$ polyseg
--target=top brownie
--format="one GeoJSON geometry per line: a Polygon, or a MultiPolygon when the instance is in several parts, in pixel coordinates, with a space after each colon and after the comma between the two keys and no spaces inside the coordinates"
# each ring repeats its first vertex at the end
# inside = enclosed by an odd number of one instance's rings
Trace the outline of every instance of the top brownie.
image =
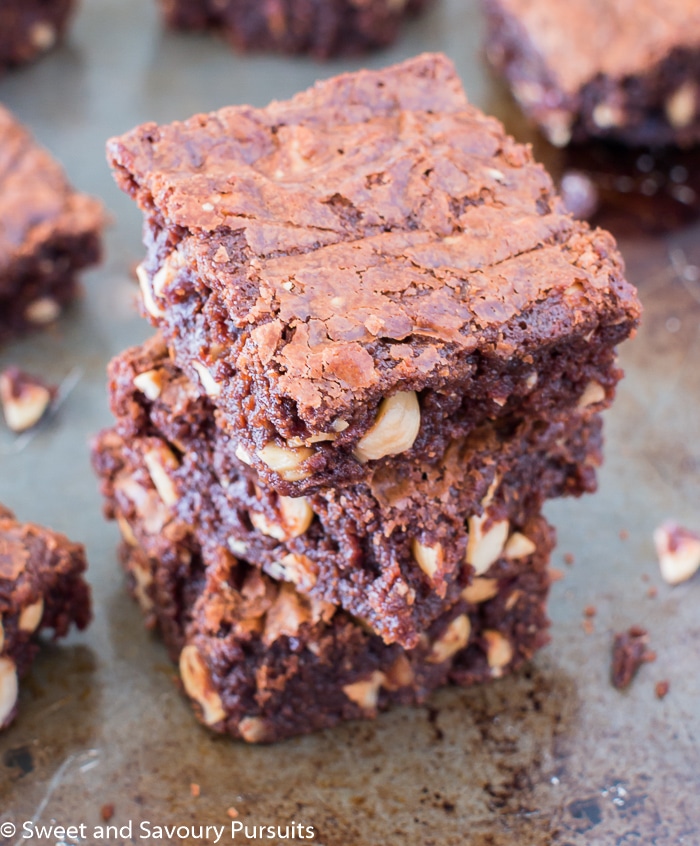
{"type": "Polygon", "coordinates": [[[150,123],[108,143],[108,155],[120,186],[134,197],[145,212],[148,255],[139,270],[146,312],[163,331],[178,365],[200,384],[218,407],[219,425],[229,429],[242,459],[254,465],[265,482],[288,494],[362,480],[367,462],[404,460],[437,454],[436,441],[465,434],[485,419],[611,400],[617,376],[612,350],[638,323],[639,306],[611,237],[569,217],[543,168],[533,162],[530,150],[506,135],[501,124],[468,104],[451,62],[439,55],[425,55],[388,69],[340,76],[268,108],[232,107],[162,127],[150,123]]]}
{"type": "Polygon", "coordinates": [[[609,137],[632,144],[688,144],[700,141],[700,5],[694,0],[609,0],[591,5],[590,0],[569,0],[565,3],[553,3],[548,0],[483,0],[489,19],[487,53],[492,63],[505,73],[521,106],[538,122],[553,143],[561,146],[572,140],[583,140],[591,136],[609,137]]]}

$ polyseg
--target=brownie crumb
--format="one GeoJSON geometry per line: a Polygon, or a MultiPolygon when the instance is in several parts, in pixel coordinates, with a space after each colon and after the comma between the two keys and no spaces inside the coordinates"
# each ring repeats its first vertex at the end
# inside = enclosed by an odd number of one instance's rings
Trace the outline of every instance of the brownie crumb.
{"type": "Polygon", "coordinates": [[[666,680],[662,680],[657,682],[655,686],[655,693],[656,697],[660,700],[664,699],[668,693],[670,689],[670,683],[666,680]]]}
{"type": "Polygon", "coordinates": [[[597,608],[593,605],[589,605],[585,607],[583,612],[586,617],[591,618],[595,616],[597,612],[597,608]]]}
{"type": "Polygon", "coordinates": [[[196,798],[200,796],[200,785],[196,783],[191,783],[190,786],[190,791],[192,796],[196,798]]]}
{"type": "Polygon", "coordinates": [[[650,598],[656,598],[658,594],[658,588],[655,586],[650,586],[647,591],[647,596],[650,598]]]}
{"type": "Polygon", "coordinates": [[[569,566],[573,565],[575,560],[574,555],[571,553],[565,553],[563,557],[564,558],[564,562],[569,566]]]}
{"type": "Polygon", "coordinates": [[[585,619],[582,624],[583,629],[585,634],[589,635],[594,632],[594,626],[592,620],[588,619],[585,619]]]}
{"type": "Polygon", "coordinates": [[[109,822],[113,818],[115,811],[115,807],[113,803],[107,803],[101,806],[100,815],[101,819],[105,822],[109,822]]]}
{"type": "Polygon", "coordinates": [[[614,636],[612,663],[612,685],[619,690],[627,689],[641,665],[656,659],[656,654],[648,649],[648,631],[638,626],[632,626],[627,632],[619,633],[614,636]]]}

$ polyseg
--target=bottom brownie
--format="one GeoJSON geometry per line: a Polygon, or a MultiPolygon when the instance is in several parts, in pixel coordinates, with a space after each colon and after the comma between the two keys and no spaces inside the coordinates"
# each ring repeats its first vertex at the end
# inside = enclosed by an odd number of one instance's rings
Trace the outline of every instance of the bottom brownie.
{"type": "Polygon", "coordinates": [[[392,705],[423,702],[432,690],[447,683],[467,685],[493,679],[516,669],[548,640],[545,607],[549,583],[547,564],[555,533],[539,516],[528,523],[527,534],[535,542],[536,551],[516,562],[503,559],[487,578],[478,578],[464,590],[458,601],[422,634],[418,647],[407,651],[397,644],[387,645],[358,621],[332,605],[302,596],[290,584],[278,582],[222,550],[219,561],[205,569],[194,540],[180,540],[159,560],[150,557],[137,546],[122,546],[122,561],[129,575],[130,587],[153,623],[158,622],[173,660],[178,662],[184,690],[192,700],[199,720],[213,729],[252,742],[268,742],[333,726],[342,720],[371,717],[392,705]]]}
{"type": "Polygon", "coordinates": [[[33,524],[20,524],[9,511],[0,505],[0,729],[8,725],[15,716],[17,708],[18,681],[28,670],[38,648],[34,635],[41,630],[52,629],[55,637],[65,636],[72,623],[82,630],[91,620],[90,589],[81,576],[87,567],[83,546],[71,542],[63,535],[33,524]]]}

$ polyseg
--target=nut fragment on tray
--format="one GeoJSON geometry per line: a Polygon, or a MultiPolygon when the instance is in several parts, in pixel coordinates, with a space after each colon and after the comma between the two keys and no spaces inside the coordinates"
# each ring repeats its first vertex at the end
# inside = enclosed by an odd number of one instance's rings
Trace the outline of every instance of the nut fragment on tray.
{"type": "Polygon", "coordinates": [[[211,30],[219,32],[237,48],[243,50],[265,50],[286,53],[307,53],[324,60],[336,55],[354,54],[383,47],[395,41],[404,18],[419,13],[434,0],[327,0],[311,3],[306,0],[277,0],[273,3],[256,0],[158,0],[164,20],[168,26],[181,30],[211,30]]]}
{"type": "Polygon", "coordinates": [[[691,578],[700,567],[700,536],[672,520],[667,520],[655,530],[653,536],[662,577],[668,584],[678,584],[691,578]]]}
{"type": "Polygon", "coordinates": [[[57,388],[12,365],[0,373],[0,403],[7,426],[15,432],[22,432],[38,424],[49,409],[57,394],[57,388]]]}
{"type": "Polygon", "coordinates": [[[31,61],[54,47],[62,38],[75,5],[74,0],[3,0],[0,4],[0,74],[7,69],[31,61]]]}
{"type": "Polygon", "coordinates": [[[610,0],[595,11],[587,0],[568,0],[564,3],[553,3],[548,0],[483,0],[488,20],[486,51],[491,64],[506,77],[516,99],[554,145],[561,146],[595,137],[611,139],[632,145],[670,145],[687,146],[700,142],[700,7],[695,0],[638,0],[633,5],[624,0],[610,0]]]}
{"type": "Polygon", "coordinates": [[[129,583],[150,624],[159,626],[201,720],[212,728],[260,743],[372,715],[395,702],[421,702],[435,686],[492,680],[515,668],[547,640],[546,600],[553,533],[540,514],[546,499],[593,490],[600,458],[600,412],[611,403],[621,373],[615,366],[615,346],[634,332],[641,311],[612,237],[568,216],[546,172],[497,123],[468,104],[450,61],[428,54],[388,69],[343,75],[268,108],[233,107],[167,126],[146,125],[108,143],[108,155],[118,182],[145,210],[148,254],[138,270],[144,313],[160,331],[153,339],[116,357],[110,368],[110,399],[117,422],[94,441],[93,458],[106,500],[106,515],[119,523],[129,583]]]}
{"type": "Polygon", "coordinates": [[[56,321],[64,308],[78,293],[77,272],[99,261],[101,253],[101,233],[105,219],[101,204],[97,200],[73,190],[58,162],[34,140],[27,129],[20,124],[8,110],[0,105],[0,342],[23,331],[48,325],[56,321]]]}
{"type": "Polygon", "coordinates": [[[82,575],[87,566],[83,547],[68,540],[64,535],[30,523],[19,523],[8,509],[0,505],[0,730],[8,725],[17,713],[18,681],[28,672],[38,648],[35,635],[44,630],[52,630],[56,638],[66,635],[72,624],[83,630],[91,619],[90,590],[82,575]]]}

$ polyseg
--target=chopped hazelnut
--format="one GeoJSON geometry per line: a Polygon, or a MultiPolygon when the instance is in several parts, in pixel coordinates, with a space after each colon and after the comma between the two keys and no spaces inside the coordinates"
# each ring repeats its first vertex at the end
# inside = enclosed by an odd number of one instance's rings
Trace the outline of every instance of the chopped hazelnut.
{"type": "Polygon", "coordinates": [[[402,453],[410,449],[415,441],[420,428],[420,407],[416,393],[412,391],[397,393],[384,399],[381,404],[374,424],[355,446],[354,454],[358,461],[365,463],[370,460],[377,460],[383,457],[402,453]]]}

